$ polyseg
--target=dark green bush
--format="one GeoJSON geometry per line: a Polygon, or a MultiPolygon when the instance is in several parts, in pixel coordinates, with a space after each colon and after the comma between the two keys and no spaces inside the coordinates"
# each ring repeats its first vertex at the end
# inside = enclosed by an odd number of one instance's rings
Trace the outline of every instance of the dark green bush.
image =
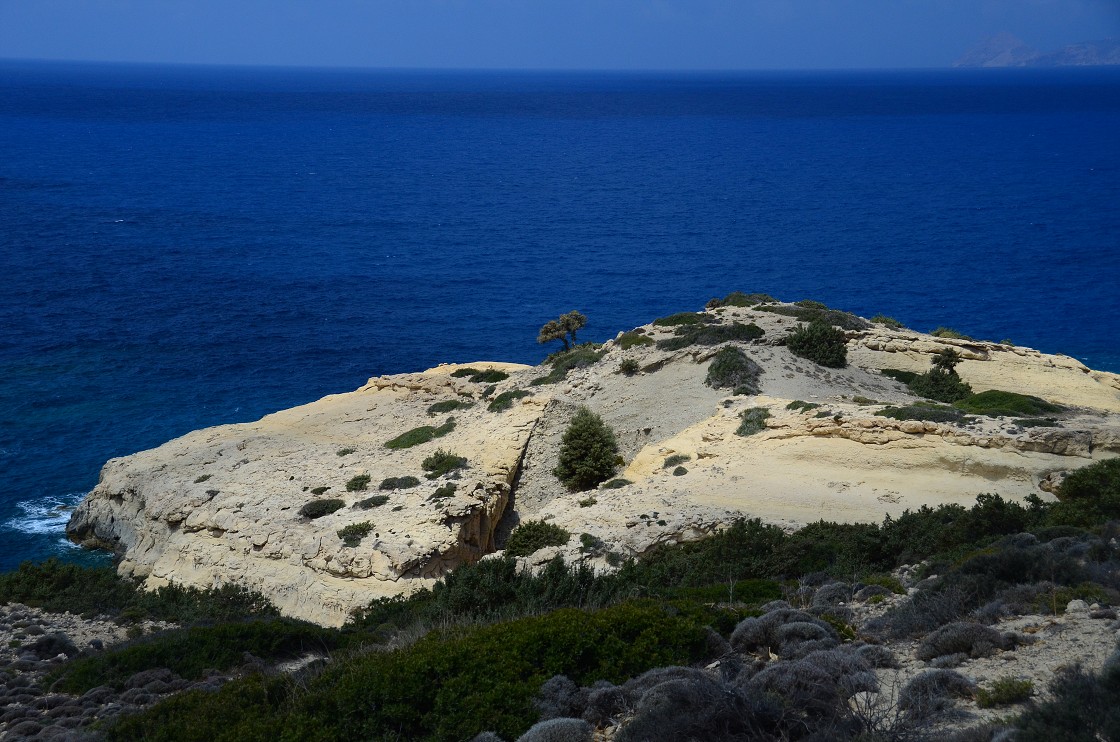
{"type": "Polygon", "coordinates": [[[340,456],[345,456],[356,452],[356,449],[351,447],[346,447],[339,449],[336,453],[336,455],[340,456]]]}
{"type": "Polygon", "coordinates": [[[640,366],[636,360],[631,358],[626,358],[621,361],[618,370],[619,373],[628,376],[632,376],[636,374],[640,371],[640,366]]]}
{"type": "Polygon", "coordinates": [[[1009,417],[1041,415],[1045,413],[1058,413],[1064,411],[1063,407],[1046,401],[1038,397],[997,390],[987,390],[956,401],[955,406],[969,413],[991,416],[1004,416],[1009,417]]]}
{"type": "Polygon", "coordinates": [[[662,468],[665,469],[673,467],[691,460],[691,456],[687,454],[681,454],[679,453],[668,456],[664,460],[662,468]]]}
{"type": "Polygon", "coordinates": [[[197,477],[194,481],[195,484],[203,483],[209,480],[213,476],[210,474],[204,474],[197,477]]]}
{"type": "Polygon", "coordinates": [[[300,508],[299,513],[302,516],[311,519],[319,518],[335,512],[345,506],[344,500],[335,498],[329,499],[318,499],[310,501],[300,508]]]}
{"type": "Polygon", "coordinates": [[[731,341],[750,342],[763,336],[764,331],[753,323],[745,324],[734,322],[728,324],[694,324],[678,326],[673,337],[656,341],[656,348],[667,351],[675,351],[694,345],[700,345],[709,346],[731,341]]]}
{"type": "Polygon", "coordinates": [[[917,375],[907,383],[909,390],[914,394],[941,402],[952,403],[969,397],[972,393],[971,387],[961,380],[954,367],[961,361],[960,355],[953,349],[944,349],[932,355],[930,371],[917,375]]]}
{"type": "Polygon", "coordinates": [[[363,538],[373,531],[373,524],[367,520],[362,522],[348,525],[337,531],[338,536],[343,542],[344,546],[350,547],[354,547],[358,546],[363,538]]]}
{"type": "Polygon", "coordinates": [[[451,399],[434,403],[427,408],[427,413],[430,415],[443,414],[460,409],[468,409],[473,407],[473,402],[456,399],[451,399]]]}
{"type": "Polygon", "coordinates": [[[467,459],[444,449],[438,449],[435,453],[422,460],[422,469],[427,472],[426,478],[435,479],[458,469],[465,468],[468,463],[467,459]]]}
{"type": "Polygon", "coordinates": [[[688,312],[681,312],[654,320],[652,324],[658,327],[676,327],[684,325],[690,325],[708,323],[714,320],[704,313],[688,312]]]}
{"type": "MultiPolygon", "coordinates": [[[[688,473],[687,467],[682,466],[677,466],[672,473],[675,476],[682,476],[688,473]]],[[[658,521],[659,525],[664,525],[664,521],[658,521]]]]}
{"type": "Polygon", "coordinates": [[[766,422],[771,414],[767,408],[748,408],[740,413],[741,422],[735,432],[736,435],[743,436],[749,436],[765,430],[767,426],[766,422]]]}
{"type": "Polygon", "coordinates": [[[795,400],[786,405],[786,410],[799,411],[807,411],[819,408],[821,405],[817,403],[812,403],[799,400],[795,400]]]}
{"type": "Polygon", "coordinates": [[[439,500],[446,499],[454,495],[457,489],[457,484],[453,482],[449,482],[437,488],[429,497],[430,500],[439,500]]]}
{"type": "Polygon", "coordinates": [[[311,489],[311,493],[315,495],[321,495],[332,488],[328,486],[318,486],[311,489]]]}
{"type": "Polygon", "coordinates": [[[905,329],[905,325],[894,318],[881,314],[877,314],[869,320],[874,324],[880,324],[893,329],[905,329]]]}
{"type": "Polygon", "coordinates": [[[353,492],[358,491],[364,491],[367,487],[371,479],[370,475],[366,474],[362,474],[360,475],[356,475],[349,480],[348,481],[345,486],[347,491],[353,492]]]}
{"type": "Polygon", "coordinates": [[[554,475],[571,490],[580,491],[589,489],[610,478],[615,472],[618,449],[614,434],[601,418],[585,407],[579,407],[562,438],[557,466],[554,470],[554,475]]]}
{"type": "Polygon", "coordinates": [[[759,379],[762,373],[762,368],[741,350],[728,345],[717,352],[710,363],[705,382],[709,386],[716,389],[726,388],[733,389],[735,394],[753,395],[759,392],[759,379]]]}
{"type": "Polygon", "coordinates": [[[449,375],[455,378],[463,378],[470,377],[483,373],[479,370],[472,367],[465,367],[456,370],[449,375]]]}
{"type": "Polygon", "coordinates": [[[552,368],[548,375],[534,379],[530,382],[531,386],[557,383],[565,379],[569,371],[593,365],[605,356],[606,351],[600,349],[600,344],[586,343],[552,354],[545,360],[552,368]]]}
{"type": "Polygon", "coordinates": [[[844,332],[820,320],[813,320],[807,325],[799,326],[788,335],[786,344],[791,352],[820,365],[833,368],[842,368],[847,365],[846,354],[846,342],[844,332]]]}
{"type": "Polygon", "coordinates": [[[610,479],[601,485],[601,489],[617,489],[632,484],[632,481],[621,478],[614,479],[610,479]]]}
{"type": "Polygon", "coordinates": [[[450,433],[455,427],[455,421],[452,416],[442,425],[437,427],[429,426],[422,426],[408,431],[384,444],[388,449],[404,449],[425,443],[450,433]]]}
{"type": "Polygon", "coordinates": [[[1112,656],[1099,675],[1090,674],[1079,666],[1067,667],[1057,672],[1050,684],[1051,699],[1030,705],[1016,721],[1017,732],[1014,738],[1020,742],[1055,742],[1059,740],[1120,740],[1120,666],[1112,656]]]}
{"type": "Polygon", "coordinates": [[[378,488],[380,491],[389,491],[401,489],[407,489],[415,487],[420,484],[420,480],[416,476],[407,475],[402,477],[390,477],[383,479],[378,488]]]}
{"type": "Polygon", "coordinates": [[[484,371],[478,372],[470,376],[468,380],[475,383],[484,383],[491,384],[499,382],[509,378],[509,374],[503,371],[493,369],[489,369],[484,371]]]}
{"type": "Polygon", "coordinates": [[[531,392],[524,390],[510,390],[501,393],[494,398],[487,406],[488,411],[495,412],[500,412],[508,410],[513,406],[514,401],[526,397],[531,396],[531,392]]]}
{"type": "Polygon", "coordinates": [[[643,331],[637,330],[634,330],[623,333],[616,341],[616,345],[622,350],[628,350],[634,347],[653,345],[654,343],[653,339],[645,335],[643,331]]]}
{"type": "Polygon", "coordinates": [[[366,510],[381,506],[387,503],[389,499],[389,495],[375,495],[355,503],[354,508],[366,510]]]}
{"type": "Polygon", "coordinates": [[[887,368],[880,370],[881,374],[907,385],[920,375],[919,373],[904,370],[887,368]]]}
{"type": "Polygon", "coordinates": [[[876,415],[902,421],[907,420],[930,421],[932,422],[962,424],[972,421],[959,410],[953,407],[940,405],[917,403],[901,407],[889,406],[875,413],[876,415]]]}
{"type": "Polygon", "coordinates": [[[506,543],[505,552],[511,556],[528,556],[543,548],[554,546],[562,546],[567,543],[570,538],[570,533],[556,525],[542,521],[526,521],[515,527],[506,543]]]}
{"type": "Polygon", "coordinates": [[[764,303],[777,302],[777,299],[768,294],[762,293],[745,293],[736,291],[729,294],[721,300],[721,305],[725,306],[742,307],[749,307],[764,303]]]}
{"type": "Polygon", "coordinates": [[[930,332],[929,334],[933,336],[949,339],[956,339],[970,341],[975,340],[973,338],[946,327],[941,326],[930,332]]]}
{"type": "Polygon", "coordinates": [[[78,695],[96,686],[109,685],[121,691],[132,674],[146,670],[166,668],[189,680],[200,679],[208,669],[229,670],[244,663],[246,651],[266,661],[294,658],[311,651],[327,652],[342,645],[342,636],[336,631],[293,620],[278,618],[274,620],[229,623],[168,631],[69,662],[54,673],[58,690],[78,695]]]}
{"type": "Polygon", "coordinates": [[[872,326],[867,321],[853,314],[833,309],[821,309],[816,307],[777,305],[759,305],[757,309],[780,315],[793,317],[802,322],[810,323],[814,321],[818,321],[830,326],[835,326],[845,330],[864,330],[872,326]]]}

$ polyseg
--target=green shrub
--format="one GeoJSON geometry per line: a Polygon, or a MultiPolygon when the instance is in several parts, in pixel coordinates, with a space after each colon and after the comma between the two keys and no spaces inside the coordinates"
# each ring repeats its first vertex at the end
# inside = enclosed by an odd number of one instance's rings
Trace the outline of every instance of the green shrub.
{"type": "Polygon", "coordinates": [[[799,411],[807,411],[819,408],[821,405],[817,403],[812,403],[799,400],[795,400],[786,405],[786,410],[799,411]]]}
{"type": "Polygon", "coordinates": [[[662,468],[665,469],[670,468],[691,460],[691,455],[679,453],[668,456],[664,460],[662,468]]]}
{"type": "Polygon", "coordinates": [[[495,412],[502,412],[511,409],[514,401],[526,397],[531,396],[531,392],[524,390],[511,390],[500,393],[487,406],[488,411],[495,412]]]}
{"type": "Polygon", "coordinates": [[[610,478],[615,471],[618,449],[614,434],[601,418],[585,407],[579,407],[562,438],[557,466],[554,470],[554,475],[571,490],[580,491],[589,489],[610,478]]]}
{"type": "Polygon", "coordinates": [[[442,425],[437,427],[429,426],[422,426],[408,431],[384,444],[387,448],[396,450],[408,448],[428,442],[436,438],[442,437],[454,430],[456,421],[451,417],[442,425]]]}
{"type": "Polygon", "coordinates": [[[728,388],[733,389],[735,394],[757,395],[759,388],[759,381],[762,371],[761,367],[751,359],[741,350],[730,345],[721,349],[714,355],[707,372],[705,383],[715,389],[728,388]]]}
{"type": "Polygon", "coordinates": [[[775,302],[778,300],[766,293],[745,293],[736,291],[729,294],[721,300],[721,305],[725,306],[742,307],[751,307],[762,303],[775,302]]]}
{"type": "Polygon", "coordinates": [[[554,546],[564,546],[570,538],[570,533],[561,527],[542,521],[525,521],[512,530],[504,551],[511,556],[528,556],[543,548],[554,546]]]}
{"type": "Polygon", "coordinates": [[[628,376],[632,376],[636,374],[640,371],[640,366],[636,360],[631,358],[622,359],[618,369],[618,373],[628,376]]]}
{"type": "Polygon", "coordinates": [[[941,326],[930,332],[929,334],[933,336],[949,339],[956,339],[970,341],[975,340],[973,338],[946,327],[941,326]]]}
{"type": "Polygon", "coordinates": [[[456,370],[450,374],[452,377],[461,378],[471,377],[483,373],[479,370],[472,367],[465,367],[456,370]]]}
{"type": "Polygon", "coordinates": [[[590,497],[579,500],[578,503],[581,508],[591,507],[598,503],[596,497],[590,497]]]}
{"type": "Polygon", "coordinates": [[[168,631],[69,662],[54,673],[58,690],[77,695],[104,684],[122,691],[131,675],[147,670],[166,668],[189,680],[201,679],[209,669],[229,670],[244,664],[246,651],[262,659],[271,661],[298,657],[309,651],[327,652],[339,646],[341,637],[338,632],[291,619],[241,622],[168,631]]]}
{"type": "Polygon", "coordinates": [[[444,449],[438,449],[435,453],[422,460],[422,469],[427,472],[426,477],[431,480],[467,466],[467,459],[444,449]]]}
{"type": "Polygon", "coordinates": [[[643,330],[633,330],[623,333],[616,341],[616,345],[622,350],[628,350],[634,347],[654,345],[653,339],[645,335],[643,330]]]}
{"type": "Polygon", "coordinates": [[[356,449],[351,447],[346,447],[339,449],[336,453],[337,456],[345,456],[356,452],[356,449]]]}
{"type": "Polygon", "coordinates": [[[911,393],[941,402],[952,403],[969,397],[972,393],[971,386],[962,381],[954,368],[962,359],[955,350],[945,349],[934,354],[931,360],[931,369],[923,374],[916,375],[907,385],[911,393]]]}
{"type": "Polygon", "coordinates": [[[605,355],[606,351],[600,349],[600,345],[593,343],[587,343],[551,354],[546,361],[553,367],[548,375],[534,379],[530,382],[531,386],[557,383],[565,379],[569,371],[576,369],[588,367],[596,363],[605,355]]]}
{"type": "Polygon", "coordinates": [[[905,325],[894,318],[881,314],[877,314],[872,317],[870,321],[875,324],[880,324],[893,329],[905,329],[905,325]]]}
{"type": "Polygon", "coordinates": [[[733,322],[729,324],[695,324],[678,326],[674,332],[674,336],[656,342],[657,349],[668,351],[675,351],[694,345],[700,345],[709,346],[731,341],[744,342],[750,342],[764,336],[764,331],[754,323],[746,324],[733,322]]]}
{"type": "Polygon", "coordinates": [[[830,308],[823,303],[818,301],[806,299],[794,302],[794,305],[803,308],[819,310],[827,310],[830,308]]]}
{"type": "Polygon", "coordinates": [[[300,515],[309,519],[316,519],[333,513],[345,506],[344,500],[333,498],[331,499],[318,499],[310,501],[301,507],[299,511],[300,515]]]}
{"type": "Polygon", "coordinates": [[[474,406],[472,402],[456,399],[451,399],[434,403],[427,408],[427,414],[432,415],[443,414],[460,409],[468,409],[474,406]]]}
{"type": "Polygon", "coordinates": [[[707,323],[712,321],[712,318],[703,313],[687,312],[681,312],[654,320],[652,324],[659,327],[677,327],[683,325],[690,325],[707,323]]]}
{"type": "Polygon", "coordinates": [[[457,484],[453,482],[449,482],[437,488],[429,497],[430,500],[440,500],[449,498],[454,495],[457,489],[457,484]]]}
{"type": "Polygon", "coordinates": [[[901,407],[889,406],[875,413],[876,415],[902,421],[911,420],[945,423],[964,424],[972,421],[959,410],[953,407],[930,404],[918,403],[901,407]]]}
{"type": "Polygon", "coordinates": [[[406,489],[415,487],[420,484],[420,480],[413,476],[408,475],[401,477],[389,477],[384,479],[377,488],[382,491],[389,491],[401,489],[406,489]]]}
{"type": "Polygon", "coordinates": [[[366,474],[360,474],[353,477],[346,483],[345,487],[347,491],[351,492],[360,491],[364,491],[367,487],[371,479],[370,475],[366,474]]]}
{"type": "Polygon", "coordinates": [[[989,390],[968,396],[955,402],[955,406],[967,412],[989,416],[1004,416],[1008,417],[1025,416],[1035,416],[1047,413],[1056,413],[1064,411],[1064,407],[1046,401],[1038,397],[997,390],[989,390]]]}
{"type": "Polygon", "coordinates": [[[632,484],[632,482],[623,478],[615,478],[607,481],[601,485],[601,489],[617,489],[632,484]]]}
{"type": "Polygon", "coordinates": [[[879,370],[881,374],[907,385],[919,376],[920,374],[914,372],[897,369],[886,368],[879,370]]]}
{"type": "Polygon", "coordinates": [[[366,510],[381,506],[387,503],[389,499],[389,495],[374,495],[355,503],[354,507],[360,509],[366,510]]]}
{"type": "Polygon", "coordinates": [[[1021,680],[1010,677],[1001,677],[993,682],[991,689],[980,688],[976,694],[977,705],[981,708],[988,708],[1024,702],[1033,694],[1033,683],[1029,680],[1021,680]]]}
{"type": "Polygon", "coordinates": [[[817,307],[774,305],[760,305],[755,309],[781,315],[794,317],[802,322],[820,321],[827,325],[839,327],[845,330],[864,330],[870,327],[870,323],[855,315],[850,313],[832,309],[821,309],[817,307]]]}
{"type": "Polygon", "coordinates": [[[311,493],[315,495],[322,495],[331,488],[328,486],[318,486],[311,489],[311,493]]]}
{"type": "MultiPolygon", "coordinates": [[[[672,471],[673,476],[682,476],[688,473],[688,469],[683,466],[678,466],[672,471]]],[[[661,525],[665,525],[665,522],[661,521],[657,521],[661,525]]]]}
{"type": "Polygon", "coordinates": [[[350,524],[337,531],[338,536],[346,547],[354,547],[358,546],[363,538],[373,531],[373,525],[368,521],[358,523],[350,524]]]}
{"type": "Polygon", "coordinates": [[[846,353],[846,342],[844,332],[835,328],[820,320],[813,320],[807,325],[801,325],[791,332],[787,339],[786,345],[792,353],[826,367],[841,368],[847,366],[846,353]]]}
{"type": "Polygon", "coordinates": [[[735,432],[736,435],[743,436],[749,436],[765,430],[767,426],[766,422],[770,415],[768,408],[748,408],[740,413],[741,422],[735,432]]]}
{"type": "Polygon", "coordinates": [[[213,476],[210,474],[204,474],[197,477],[194,481],[195,484],[203,483],[209,480],[213,476]]]}

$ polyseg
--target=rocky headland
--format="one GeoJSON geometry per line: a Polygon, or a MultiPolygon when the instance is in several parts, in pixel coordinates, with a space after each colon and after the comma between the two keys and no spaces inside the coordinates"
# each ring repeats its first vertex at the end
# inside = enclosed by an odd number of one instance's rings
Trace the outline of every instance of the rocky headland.
{"type": "Polygon", "coordinates": [[[660,544],[693,540],[747,516],[793,528],[813,521],[873,522],[927,505],[972,503],[980,492],[1020,501],[1031,493],[1047,500],[1066,472],[1120,454],[1120,376],[1088,368],[1072,358],[1001,343],[927,334],[839,313],[848,359],[844,368],[828,368],[794,354],[785,344],[806,306],[769,301],[748,306],[714,306],[690,318],[649,323],[592,348],[572,367],[484,362],[440,366],[427,371],[374,378],[359,389],[244,423],[196,431],[157,448],[107,462],[97,485],[76,509],[66,531],[75,542],[116,552],[121,574],[140,578],[149,589],[170,583],[203,588],[234,584],[262,593],[286,615],[329,626],[341,626],[356,607],[429,585],[452,569],[500,552],[512,528],[522,520],[546,520],[582,537],[532,554],[524,563],[541,564],[558,555],[606,570],[621,557],[639,556],[660,544]],[[1059,409],[1044,419],[964,414],[940,421],[887,417],[878,413],[921,402],[899,378],[927,371],[945,349],[958,354],[957,374],[977,392],[996,390],[1039,398],[1059,409]],[[571,492],[554,476],[561,436],[580,406],[597,413],[615,432],[622,460],[614,481],[593,491],[571,492]],[[728,345],[739,350],[759,368],[756,385],[745,394],[705,384],[714,355],[728,345]],[[766,410],[763,429],[751,436],[736,434],[746,410],[766,410]],[[465,466],[443,470],[428,465],[436,451],[466,458],[465,466]],[[762,331],[753,339],[719,340],[750,324],[762,331]],[[723,328],[728,333],[690,334],[681,327],[723,328]]]}

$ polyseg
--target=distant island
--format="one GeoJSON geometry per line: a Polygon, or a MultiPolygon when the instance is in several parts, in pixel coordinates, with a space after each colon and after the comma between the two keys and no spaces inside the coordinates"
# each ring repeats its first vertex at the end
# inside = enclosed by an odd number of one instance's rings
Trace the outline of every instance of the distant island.
{"type": "Polygon", "coordinates": [[[981,41],[952,63],[954,68],[1003,67],[1047,67],[1120,65],[1120,39],[1109,39],[1075,43],[1054,51],[1042,52],[1030,46],[1010,33],[1001,33],[981,41]]]}

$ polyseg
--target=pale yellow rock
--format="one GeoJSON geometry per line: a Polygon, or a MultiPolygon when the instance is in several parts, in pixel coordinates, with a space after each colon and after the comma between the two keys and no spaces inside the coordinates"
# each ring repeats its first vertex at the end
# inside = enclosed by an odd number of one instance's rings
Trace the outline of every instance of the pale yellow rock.
{"type": "MultiPolygon", "coordinates": [[[[992,343],[950,340],[878,327],[848,333],[849,367],[828,370],[793,355],[778,341],[798,323],[786,316],[744,308],[724,308],[713,313],[723,321],[755,322],[767,332],[760,342],[735,344],[763,368],[760,396],[733,396],[705,385],[708,363],[719,347],[694,346],[670,352],[648,345],[622,350],[615,341],[604,344],[605,357],[590,368],[572,370],[561,384],[530,386],[546,369],[499,363],[446,364],[424,372],[371,378],[361,389],[267,416],[258,422],[199,430],[154,449],[106,463],[97,486],[76,510],[67,529],[74,540],[113,546],[123,556],[119,569],[154,587],[170,582],[201,587],[233,583],[262,592],[287,615],[335,626],[374,598],[402,594],[431,583],[449,570],[493,553],[516,520],[546,518],[573,533],[570,543],[522,561],[533,570],[557,555],[608,570],[608,554],[640,555],[659,545],[703,537],[745,516],[791,527],[820,519],[869,522],[925,505],[970,504],[985,491],[1020,500],[1033,493],[1049,499],[1065,472],[1120,452],[1120,376],[1089,370],[1073,359],[992,343]],[[879,373],[883,367],[925,372],[933,353],[950,346],[962,354],[959,372],[977,391],[992,388],[1030,394],[1070,407],[1058,427],[1023,429],[1003,418],[979,418],[965,425],[887,419],[873,414],[884,406],[915,401],[903,386],[879,373]],[[632,482],[620,488],[568,493],[552,474],[567,421],[580,405],[589,406],[613,428],[626,464],[617,474],[632,482]],[[494,393],[520,388],[532,392],[504,412],[490,412],[479,397],[484,386],[450,374],[465,366],[509,372],[494,393]],[[433,501],[435,489],[451,480],[423,480],[420,462],[439,447],[469,458],[453,496],[433,501]],[[455,429],[442,438],[405,450],[389,450],[383,443],[413,428],[441,423],[454,416],[455,429]],[[376,493],[382,479],[410,475],[422,478],[416,488],[386,492],[389,502],[365,511],[352,505],[376,493]],[[771,412],[765,431],[747,437],[736,435],[740,411],[763,406],[771,412]],[[313,521],[298,516],[299,507],[315,497],[340,497],[347,507],[313,521]],[[356,547],[343,546],[338,529],[367,520],[375,530],[356,547]],[[471,394],[475,406],[431,417],[429,405],[471,394]],[[347,493],[345,484],[357,474],[370,477],[369,491],[347,493]],[[679,477],[663,464],[674,453],[689,456],[679,477]],[[631,377],[616,372],[623,358],[635,360],[643,371],[631,377]],[[786,409],[793,399],[821,405],[806,412],[786,409]]],[[[673,329],[647,325],[641,330],[654,340],[673,336],[673,329]]]]}

